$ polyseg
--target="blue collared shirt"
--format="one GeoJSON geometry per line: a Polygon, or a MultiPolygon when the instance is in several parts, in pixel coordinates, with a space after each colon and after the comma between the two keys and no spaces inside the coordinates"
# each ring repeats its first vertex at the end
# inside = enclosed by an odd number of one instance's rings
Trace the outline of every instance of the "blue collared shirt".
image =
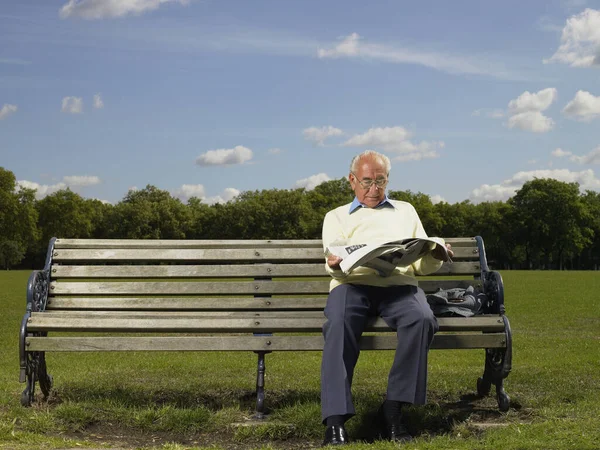
{"type": "MultiPolygon", "coordinates": [[[[350,214],[351,214],[356,210],[363,207],[367,207],[367,206],[358,201],[356,195],[350,206],[349,213],[350,214]]],[[[390,207],[394,208],[394,206],[386,194],[384,198],[375,208],[382,207],[390,207]]]]}

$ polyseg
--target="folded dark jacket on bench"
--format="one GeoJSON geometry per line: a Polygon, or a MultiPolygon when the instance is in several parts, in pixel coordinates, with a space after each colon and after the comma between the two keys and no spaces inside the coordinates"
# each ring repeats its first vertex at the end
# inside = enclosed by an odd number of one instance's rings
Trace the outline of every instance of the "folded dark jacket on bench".
{"type": "Polygon", "coordinates": [[[442,289],[432,294],[427,294],[427,300],[431,308],[436,316],[456,316],[469,317],[480,313],[482,305],[486,303],[487,299],[486,294],[475,290],[474,286],[470,286],[466,289],[462,288],[442,289]]]}

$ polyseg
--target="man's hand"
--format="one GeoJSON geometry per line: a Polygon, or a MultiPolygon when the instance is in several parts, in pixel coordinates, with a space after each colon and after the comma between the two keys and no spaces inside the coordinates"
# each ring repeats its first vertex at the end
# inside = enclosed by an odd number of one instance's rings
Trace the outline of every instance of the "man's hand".
{"type": "MultiPolygon", "coordinates": [[[[443,248],[439,245],[436,245],[435,249],[431,252],[431,254],[434,258],[439,260],[446,261],[448,260],[445,253],[443,248]]],[[[445,243],[448,254],[451,259],[454,255],[453,251],[451,249],[451,245],[447,243],[445,243]]]]}
{"type": "Polygon", "coordinates": [[[341,270],[340,268],[340,264],[342,260],[342,258],[338,256],[331,254],[327,256],[327,265],[332,269],[337,270],[341,270]]]}

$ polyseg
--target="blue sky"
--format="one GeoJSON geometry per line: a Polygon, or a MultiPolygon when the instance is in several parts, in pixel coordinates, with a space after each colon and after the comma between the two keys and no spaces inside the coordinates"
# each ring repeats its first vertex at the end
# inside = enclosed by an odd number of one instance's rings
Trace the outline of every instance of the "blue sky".
{"type": "Polygon", "coordinates": [[[117,203],[131,190],[151,184],[184,200],[194,195],[209,203],[227,200],[245,190],[304,187],[311,189],[321,181],[347,176],[350,158],[366,149],[380,150],[392,159],[389,189],[419,191],[446,202],[505,200],[525,182],[539,176],[579,182],[583,189],[600,190],[600,0],[461,1],[245,0],[0,0],[0,166],[14,172],[20,185],[37,188],[39,198],[66,186],[86,197],[117,203]]]}

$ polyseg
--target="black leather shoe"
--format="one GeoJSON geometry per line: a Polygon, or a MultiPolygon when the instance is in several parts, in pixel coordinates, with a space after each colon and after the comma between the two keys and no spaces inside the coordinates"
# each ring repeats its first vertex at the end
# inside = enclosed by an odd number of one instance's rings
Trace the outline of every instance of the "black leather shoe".
{"type": "Polygon", "coordinates": [[[386,420],[386,428],[387,434],[386,438],[394,442],[408,442],[414,438],[409,434],[407,429],[401,421],[401,416],[397,416],[386,420]]]}
{"type": "Polygon", "coordinates": [[[382,425],[381,438],[395,442],[409,442],[414,438],[409,434],[407,429],[402,422],[402,416],[400,415],[390,417],[386,417],[383,411],[383,406],[379,408],[377,415],[379,420],[382,425]]]}
{"type": "Polygon", "coordinates": [[[343,425],[333,425],[326,428],[325,434],[325,438],[322,445],[324,446],[331,445],[344,445],[348,443],[348,438],[347,433],[343,425]]]}

